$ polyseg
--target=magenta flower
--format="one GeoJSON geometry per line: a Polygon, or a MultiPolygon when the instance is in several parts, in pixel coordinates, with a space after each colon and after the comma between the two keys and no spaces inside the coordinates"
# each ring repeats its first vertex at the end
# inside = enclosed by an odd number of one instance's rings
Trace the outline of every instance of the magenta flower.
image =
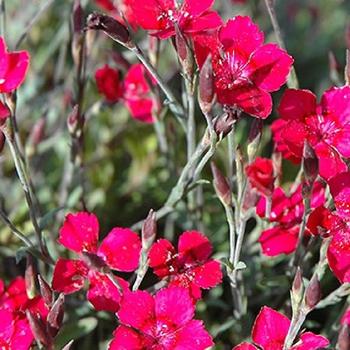
{"type": "Polygon", "coordinates": [[[34,297],[33,299],[28,298],[26,291],[25,280],[21,277],[17,277],[6,288],[2,280],[0,280],[0,348],[4,349],[29,350],[34,339],[32,331],[26,316],[26,311],[29,310],[31,314],[39,316],[43,320],[45,320],[48,313],[48,310],[41,296],[34,297]]]}
{"type": "Polygon", "coordinates": [[[107,64],[102,67],[96,70],[95,74],[95,78],[97,86],[99,93],[103,95],[108,102],[113,103],[117,102],[122,96],[123,90],[119,75],[119,71],[110,67],[107,64]]]}
{"type": "Polygon", "coordinates": [[[278,90],[286,81],[293,62],[293,58],[275,44],[264,44],[264,35],[257,25],[248,17],[236,16],[221,27],[219,31],[205,35],[199,35],[194,38],[196,56],[199,66],[203,64],[208,54],[212,54],[212,60],[217,98],[219,103],[236,107],[253,116],[264,119],[268,117],[272,109],[272,101],[270,93],[278,90]]]}
{"type": "Polygon", "coordinates": [[[202,1],[192,0],[186,0],[180,5],[174,0],[130,0],[130,6],[137,22],[140,27],[151,32],[151,34],[156,36],[161,39],[165,39],[175,35],[175,25],[177,25],[182,33],[190,35],[219,27],[222,22],[220,17],[216,12],[211,10],[214,0],[206,0],[202,1]]]}
{"type": "MultiPolygon", "coordinates": [[[[260,311],[254,323],[252,331],[252,340],[255,345],[248,343],[243,343],[233,348],[233,350],[282,350],[291,322],[286,316],[268,307],[264,306],[260,311]]],[[[308,332],[300,334],[299,341],[290,348],[292,350],[317,350],[328,346],[329,342],[325,337],[308,332]]]]}
{"type": "Polygon", "coordinates": [[[201,289],[208,289],[214,287],[222,281],[222,274],[219,262],[209,258],[212,252],[212,246],[208,238],[201,233],[196,231],[188,231],[181,234],[179,240],[177,253],[171,242],[165,239],[158,240],[152,247],[149,254],[149,265],[153,268],[154,272],[158,277],[169,279],[169,286],[179,286],[188,288],[190,293],[193,298],[198,299],[201,297],[201,289]]]}
{"type": "MultiPolygon", "coordinates": [[[[130,112],[133,118],[146,123],[154,123],[154,114],[158,111],[159,107],[157,102],[151,93],[151,89],[145,77],[146,73],[145,69],[142,64],[136,64],[131,66],[126,75],[124,79],[124,93],[123,97],[126,106],[130,112]]],[[[156,83],[150,76],[149,79],[155,85],[156,83]]]]}
{"type": "MultiPolygon", "coordinates": [[[[267,229],[262,232],[259,239],[263,253],[268,256],[276,256],[282,254],[289,254],[295,251],[298,241],[298,237],[299,227],[301,223],[304,210],[303,199],[302,200],[301,185],[293,193],[287,196],[281,187],[277,187],[272,194],[272,206],[269,221],[276,224],[271,228],[267,229]]],[[[311,208],[318,207],[324,203],[324,187],[317,181],[314,186],[311,201],[311,208]]],[[[265,197],[261,197],[257,205],[256,210],[257,214],[261,217],[265,216],[266,201],[265,197]]]]}
{"type": "Polygon", "coordinates": [[[317,105],[316,97],[310,90],[299,90],[291,89],[286,91],[283,96],[279,108],[279,113],[281,118],[273,123],[272,128],[276,145],[278,151],[282,152],[283,156],[295,162],[300,162],[302,157],[303,150],[305,139],[309,143],[314,150],[319,160],[319,173],[323,178],[328,179],[336,174],[347,170],[347,166],[342,157],[346,158],[350,157],[350,150],[349,146],[350,138],[350,86],[346,86],[339,88],[334,87],[328,90],[323,94],[320,105],[317,105]]]}
{"type": "Polygon", "coordinates": [[[201,320],[193,320],[195,309],[191,297],[186,289],[178,287],[171,287],[160,291],[154,296],[144,291],[139,291],[126,293],[122,301],[118,314],[120,325],[114,332],[114,338],[111,343],[109,349],[114,350],[179,350],[184,349],[199,350],[203,350],[213,345],[212,339],[210,335],[205,329],[201,320]]]}
{"type": "MultiPolygon", "coordinates": [[[[82,288],[86,279],[88,279],[90,286],[87,295],[88,300],[92,303],[97,310],[104,310],[115,312],[118,310],[121,297],[121,292],[110,277],[103,272],[105,266],[113,270],[128,272],[134,271],[138,266],[141,247],[141,241],[137,234],[127,228],[113,228],[98,246],[99,224],[95,215],[85,212],[80,212],[76,214],[68,214],[60,231],[59,242],[68,249],[79,254],[80,258],[77,260],[59,258],[54,269],[52,285],[54,290],[68,294],[78,291],[82,288]]],[[[121,278],[115,276],[115,279],[123,291],[128,290],[128,283],[121,278]]]]}

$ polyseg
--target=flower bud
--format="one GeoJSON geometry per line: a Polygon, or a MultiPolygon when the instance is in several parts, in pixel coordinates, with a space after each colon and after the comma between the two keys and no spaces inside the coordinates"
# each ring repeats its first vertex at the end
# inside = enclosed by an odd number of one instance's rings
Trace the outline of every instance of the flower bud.
{"type": "Polygon", "coordinates": [[[83,25],[84,15],[83,10],[81,6],[80,0],[75,0],[73,5],[72,22],[73,31],[72,48],[72,55],[75,66],[78,67],[81,65],[82,55],[84,44],[84,40],[83,25]]]}
{"type": "Polygon", "coordinates": [[[27,318],[29,322],[30,327],[33,333],[35,340],[46,347],[48,349],[52,349],[53,343],[53,339],[49,333],[47,329],[45,324],[39,315],[34,314],[27,310],[26,313],[27,318]]]}
{"type": "Polygon", "coordinates": [[[176,24],[175,27],[175,31],[176,33],[175,38],[176,48],[178,56],[180,62],[184,72],[188,79],[192,79],[194,67],[193,56],[189,47],[186,39],[179,29],[179,28],[176,24]]]}
{"type": "Polygon", "coordinates": [[[304,286],[302,275],[300,268],[301,267],[298,267],[293,281],[291,293],[291,299],[293,312],[296,312],[303,298],[304,286]]]}
{"type": "Polygon", "coordinates": [[[254,159],[257,153],[260,144],[262,133],[263,123],[262,119],[258,118],[254,118],[254,119],[251,126],[248,138],[248,144],[247,148],[248,160],[250,164],[254,159]]]}
{"type": "Polygon", "coordinates": [[[29,299],[33,299],[34,298],[36,294],[35,281],[35,275],[36,275],[35,271],[34,262],[32,257],[29,253],[27,256],[26,262],[25,279],[26,291],[29,299]]]}
{"type": "Polygon", "coordinates": [[[54,337],[56,336],[62,324],[64,315],[64,295],[62,292],[54,303],[51,309],[48,314],[47,318],[48,330],[51,336],[54,337]]]}
{"type": "Polygon", "coordinates": [[[5,136],[1,130],[0,131],[0,153],[1,153],[4,147],[5,143],[5,136]]]}
{"type": "Polygon", "coordinates": [[[126,26],[115,19],[109,16],[98,13],[93,13],[88,16],[87,21],[86,29],[91,30],[102,30],[103,32],[114,40],[119,42],[123,44],[128,44],[130,39],[130,35],[128,30],[126,26]]]}
{"type": "Polygon", "coordinates": [[[199,84],[198,101],[201,109],[204,114],[208,114],[211,110],[213,106],[215,100],[214,81],[211,55],[208,55],[200,71],[199,76],[199,84]]]}
{"type": "Polygon", "coordinates": [[[215,164],[214,162],[211,162],[211,168],[214,180],[213,183],[216,193],[222,203],[229,206],[232,205],[232,194],[229,183],[227,179],[215,164]]]}
{"type": "Polygon", "coordinates": [[[81,5],[81,1],[79,0],[74,0],[73,9],[72,21],[73,23],[73,33],[80,33],[83,31],[84,19],[84,13],[81,5]]]}
{"type": "Polygon", "coordinates": [[[68,130],[71,135],[74,135],[76,132],[78,128],[79,118],[79,110],[78,105],[75,105],[72,110],[67,119],[67,124],[68,130]]]}
{"type": "Polygon", "coordinates": [[[305,304],[308,309],[311,310],[317,305],[321,298],[321,289],[320,282],[317,275],[315,274],[314,274],[311,279],[306,289],[305,294],[305,304]]]}
{"type": "Polygon", "coordinates": [[[40,292],[41,296],[42,296],[45,303],[48,307],[51,307],[53,302],[53,291],[52,289],[42,276],[39,273],[38,277],[40,292]]]}
{"type": "Polygon", "coordinates": [[[223,139],[232,130],[234,125],[237,120],[237,118],[234,113],[226,112],[214,119],[214,129],[219,138],[223,139]]]}
{"type": "Polygon", "coordinates": [[[46,119],[44,116],[38,120],[34,125],[32,129],[29,137],[30,143],[31,146],[35,149],[40,143],[44,138],[45,134],[46,123],[46,119]]]}
{"type": "Polygon", "coordinates": [[[156,213],[151,209],[147,217],[143,223],[142,228],[142,247],[144,251],[148,251],[151,246],[156,238],[157,230],[156,213]]]}
{"type": "Polygon", "coordinates": [[[338,350],[346,350],[350,349],[350,334],[348,325],[345,324],[341,326],[338,337],[336,348],[338,350]]]}
{"type": "Polygon", "coordinates": [[[306,182],[311,186],[316,179],[318,175],[319,169],[319,164],[318,159],[313,149],[306,140],[304,144],[303,155],[303,160],[302,162],[303,170],[306,182]]]}

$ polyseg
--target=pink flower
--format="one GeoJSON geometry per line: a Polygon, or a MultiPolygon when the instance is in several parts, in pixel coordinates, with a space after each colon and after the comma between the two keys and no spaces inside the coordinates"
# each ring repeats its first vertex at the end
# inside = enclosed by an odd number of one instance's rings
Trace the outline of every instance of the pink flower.
{"type": "Polygon", "coordinates": [[[95,71],[95,76],[96,82],[99,93],[103,95],[108,102],[113,103],[117,102],[122,96],[123,92],[122,86],[119,75],[119,71],[110,67],[107,64],[95,71]]]}
{"type": "Polygon", "coordinates": [[[161,278],[168,278],[170,286],[181,286],[189,289],[191,296],[196,299],[201,298],[201,288],[206,289],[214,287],[222,281],[222,274],[219,262],[209,258],[212,252],[212,246],[208,238],[201,233],[196,231],[187,231],[180,236],[178,244],[178,253],[169,240],[163,239],[158,240],[152,247],[149,254],[149,264],[153,269],[155,274],[161,278]]]}
{"type": "Polygon", "coordinates": [[[350,141],[350,103],[348,102],[350,98],[350,86],[345,86],[340,88],[332,88],[325,92],[322,97],[320,105],[317,105],[316,97],[310,90],[299,90],[291,89],[286,91],[283,96],[279,108],[279,113],[281,118],[273,123],[272,128],[277,149],[282,153],[284,157],[290,159],[296,163],[301,161],[305,139],[312,146],[319,160],[319,172],[322,177],[327,179],[333,176],[337,173],[347,170],[347,166],[342,157],[350,157],[350,149],[348,145],[350,141]]]}
{"type": "MultiPolygon", "coordinates": [[[[154,123],[154,113],[156,113],[159,107],[155,99],[151,93],[151,89],[147,81],[145,76],[146,74],[145,69],[142,64],[136,64],[131,66],[125,77],[124,82],[124,94],[123,98],[126,106],[130,112],[133,118],[146,123],[154,123]]],[[[149,79],[154,85],[156,84],[150,76],[149,79]]]]}
{"type": "Polygon", "coordinates": [[[0,280],[0,348],[8,349],[25,350],[29,350],[34,339],[33,334],[26,316],[26,311],[29,310],[32,314],[37,315],[43,320],[45,320],[48,313],[48,310],[41,296],[38,296],[32,299],[28,298],[26,291],[25,280],[21,277],[17,277],[5,288],[4,282],[0,280]]]}
{"type": "Polygon", "coordinates": [[[217,98],[219,103],[236,107],[253,116],[264,119],[268,117],[272,109],[272,101],[270,92],[277,91],[286,81],[294,59],[275,44],[264,44],[264,35],[257,25],[248,17],[237,16],[229,21],[216,32],[209,33],[205,35],[199,35],[194,38],[196,59],[200,67],[203,64],[208,54],[212,54],[212,60],[217,98]]]}
{"type": "Polygon", "coordinates": [[[250,182],[251,186],[256,189],[262,194],[267,196],[271,196],[274,188],[274,173],[273,164],[271,159],[265,158],[257,157],[254,162],[246,166],[245,170],[250,182]]]}
{"type": "Polygon", "coordinates": [[[350,308],[349,306],[342,316],[341,319],[340,323],[343,325],[345,324],[349,326],[350,326],[350,308]]]}
{"type": "Polygon", "coordinates": [[[10,93],[16,90],[23,82],[25,78],[29,65],[29,55],[27,51],[8,52],[4,39],[0,36],[0,93],[10,93]]]}
{"type": "MultiPolygon", "coordinates": [[[[255,345],[247,343],[243,343],[233,348],[233,350],[259,350],[257,349],[266,350],[282,350],[290,325],[290,320],[282,314],[268,307],[264,306],[260,311],[254,323],[252,331],[252,340],[255,345]]],[[[310,332],[306,332],[302,334],[301,333],[299,341],[290,348],[292,350],[316,350],[329,346],[329,341],[324,337],[310,332]]]]}
{"type": "MultiPolygon", "coordinates": [[[[302,220],[304,209],[301,190],[301,185],[289,196],[286,195],[282,188],[279,187],[275,189],[272,195],[272,206],[269,221],[275,223],[273,227],[263,231],[259,239],[263,253],[268,256],[276,256],[282,254],[289,254],[295,251],[298,241],[298,237],[299,227],[302,220]]],[[[317,181],[314,186],[311,201],[311,207],[314,208],[324,204],[324,187],[317,181]]],[[[257,205],[256,211],[259,216],[264,217],[265,213],[266,201],[265,197],[261,197],[261,198],[257,205]]]]}
{"type": "Polygon", "coordinates": [[[54,269],[52,285],[54,290],[68,294],[78,291],[82,288],[86,279],[88,279],[90,285],[87,297],[97,310],[104,310],[115,312],[118,310],[122,292],[128,289],[128,283],[121,278],[114,276],[115,282],[111,277],[103,272],[104,268],[107,267],[113,270],[128,272],[134,271],[138,266],[141,247],[140,239],[137,234],[126,228],[113,228],[98,246],[99,224],[95,215],[85,212],[80,212],[76,214],[68,214],[60,231],[59,242],[68,249],[79,254],[80,258],[77,260],[59,258],[54,269]],[[116,285],[115,280],[121,289],[120,291],[116,285]]]}
{"type": "Polygon", "coordinates": [[[206,0],[202,1],[192,0],[186,0],[179,6],[175,0],[130,0],[130,5],[138,24],[143,29],[151,31],[151,33],[161,39],[165,39],[175,35],[175,23],[179,28],[182,33],[191,35],[195,33],[201,32],[220,27],[222,22],[220,17],[216,12],[211,10],[214,0],[206,0]]]}
{"type": "Polygon", "coordinates": [[[138,291],[125,294],[118,314],[120,325],[114,332],[114,338],[111,343],[109,349],[114,350],[178,350],[182,349],[203,350],[213,345],[212,339],[210,335],[205,329],[201,320],[193,320],[195,308],[186,288],[172,287],[160,291],[154,296],[144,291],[138,291]]]}

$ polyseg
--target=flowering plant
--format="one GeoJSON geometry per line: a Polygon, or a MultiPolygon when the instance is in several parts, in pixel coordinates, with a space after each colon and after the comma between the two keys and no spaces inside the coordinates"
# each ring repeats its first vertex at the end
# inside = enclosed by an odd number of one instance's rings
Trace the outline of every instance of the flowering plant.
{"type": "Polygon", "coordinates": [[[221,2],[212,0],[76,0],[64,2],[45,0],[40,3],[0,0],[0,305],[0,350],[58,349],[161,350],[350,350],[350,29],[345,22],[346,2],[325,0],[317,2],[234,0],[221,2]]]}

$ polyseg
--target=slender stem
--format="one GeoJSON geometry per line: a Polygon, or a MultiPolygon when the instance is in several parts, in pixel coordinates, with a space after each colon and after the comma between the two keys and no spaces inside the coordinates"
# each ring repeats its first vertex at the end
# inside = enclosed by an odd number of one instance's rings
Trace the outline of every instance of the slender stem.
{"type": "MultiPolygon", "coordinates": [[[[34,16],[27,25],[25,29],[21,35],[20,36],[15,45],[15,48],[18,49],[21,44],[28,34],[33,26],[34,26],[41,17],[49,8],[54,2],[56,0],[47,0],[42,7],[38,10],[34,16]]],[[[3,1],[5,0],[1,0],[3,1]]]]}
{"type": "MultiPolygon", "coordinates": [[[[276,12],[274,6],[274,0],[264,0],[265,2],[266,7],[268,11],[271,22],[271,23],[273,27],[277,42],[281,48],[286,49],[286,47],[283,39],[282,34],[277,18],[276,12]]],[[[298,88],[299,85],[298,80],[294,66],[292,66],[290,74],[288,78],[287,85],[290,88],[298,88]]]]}
{"type": "Polygon", "coordinates": [[[10,149],[14,162],[17,174],[23,189],[27,203],[32,224],[33,224],[34,230],[37,236],[38,241],[41,250],[44,255],[47,255],[47,250],[44,244],[41,231],[36,214],[33,198],[33,191],[29,181],[29,178],[24,164],[23,164],[17,144],[11,132],[6,125],[1,128],[1,129],[4,134],[10,149]]]}
{"type": "Polygon", "coordinates": [[[295,339],[297,336],[299,332],[301,327],[305,320],[307,315],[307,313],[303,308],[299,308],[298,312],[294,315],[293,316],[291,322],[285,341],[284,345],[283,350],[287,350],[291,348],[295,339]]]}
{"type": "Polygon", "coordinates": [[[159,86],[162,90],[167,98],[170,110],[172,111],[177,119],[184,129],[186,129],[183,118],[185,114],[183,108],[180,104],[176,99],[172,92],[167,85],[162,79],[159,75],[155,68],[151,63],[138,45],[134,44],[133,46],[124,46],[133,52],[144,66],[149,72],[157,82],[159,86]]]}
{"type": "Polygon", "coordinates": [[[234,128],[227,136],[228,144],[227,142],[228,150],[228,175],[229,183],[232,189],[234,174],[235,151],[235,148],[234,143],[235,145],[234,136],[234,128]]]}

